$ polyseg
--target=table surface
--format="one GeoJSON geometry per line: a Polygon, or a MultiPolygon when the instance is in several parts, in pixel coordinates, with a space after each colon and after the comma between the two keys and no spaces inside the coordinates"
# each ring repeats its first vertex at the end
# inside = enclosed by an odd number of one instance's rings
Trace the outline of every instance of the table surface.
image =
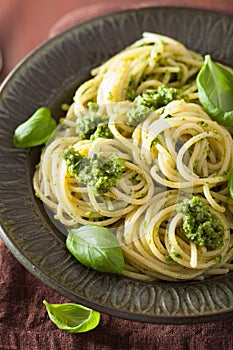
{"type": "MultiPolygon", "coordinates": [[[[129,321],[103,314],[99,326],[91,332],[80,334],[71,334],[59,330],[49,319],[46,311],[42,303],[44,299],[54,303],[61,303],[69,301],[38,280],[22,266],[0,240],[0,350],[12,350],[83,349],[141,349],[145,347],[149,349],[169,349],[180,350],[191,349],[206,350],[233,349],[233,336],[232,331],[233,319],[194,325],[159,325],[129,321]]],[[[1,0],[0,15],[0,47],[3,58],[3,68],[0,74],[0,83],[20,60],[49,37],[74,24],[102,14],[131,7],[154,6],[175,6],[203,8],[233,14],[233,0],[217,0],[143,1],[125,1],[119,0],[113,4],[108,1],[80,0],[1,0]]]]}

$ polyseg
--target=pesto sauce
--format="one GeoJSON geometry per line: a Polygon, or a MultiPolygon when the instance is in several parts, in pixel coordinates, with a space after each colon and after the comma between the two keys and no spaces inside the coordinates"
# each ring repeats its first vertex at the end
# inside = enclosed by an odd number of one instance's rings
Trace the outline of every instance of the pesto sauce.
{"type": "Polygon", "coordinates": [[[106,158],[99,154],[94,153],[91,158],[87,158],[80,155],[81,154],[72,147],[70,147],[63,152],[63,157],[66,162],[68,172],[76,178],[80,182],[92,187],[95,193],[102,196],[109,191],[111,187],[115,186],[120,179],[123,173],[124,169],[124,165],[120,162],[119,158],[116,154],[112,154],[110,157],[106,158]]]}
{"type": "Polygon", "coordinates": [[[142,105],[138,105],[129,109],[127,113],[127,125],[131,126],[135,126],[135,127],[148,117],[150,115],[151,111],[148,107],[142,105]]]}
{"type": "Polygon", "coordinates": [[[183,223],[182,229],[186,237],[193,242],[199,246],[204,246],[211,250],[220,248],[223,246],[223,242],[224,228],[219,220],[216,215],[212,214],[207,205],[201,201],[200,197],[195,196],[190,199],[186,199],[182,202],[176,205],[177,212],[184,214],[183,223]]]}
{"type": "Polygon", "coordinates": [[[93,141],[98,138],[104,138],[113,139],[114,137],[114,136],[109,128],[107,123],[99,123],[94,133],[91,135],[90,140],[93,141]]]}
{"type": "Polygon", "coordinates": [[[153,110],[155,110],[161,107],[165,106],[170,102],[176,99],[177,95],[177,89],[173,88],[165,87],[161,87],[160,85],[157,90],[153,89],[148,89],[141,95],[137,96],[135,100],[136,104],[145,106],[153,110]]]}
{"type": "Polygon", "coordinates": [[[76,133],[80,139],[84,140],[85,139],[90,139],[93,134],[97,131],[99,133],[101,132],[101,137],[110,138],[105,135],[110,135],[110,129],[108,128],[108,124],[109,118],[107,115],[99,114],[98,111],[98,106],[94,105],[90,107],[89,106],[88,112],[84,115],[80,117],[77,118],[76,123],[76,133]],[[100,124],[101,125],[101,131],[97,130],[100,124]],[[103,127],[104,124],[104,129],[103,127]]]}
{"type": "Polygon", "coordinates": [[[83,156],[77,151],[72,147],[70,147],[65,150],[64,151],[62,154],[63,159],[65,160],[68,172],[75,177],[76,177],[76,174],[78,174],[80,166],[83,160],[83,156]]]}
{"type": "Polygon", "coordinates": [[[141,122],[146,119],[151,112],[151,110],[155,110],[166,105],[177,98],[177,89],[173,88],[163,87],[158,87],[158,90],[152,89],[147,89],[142,95],[138,95],[134,100],[136,107],[130,108],[127,114],[127,124],[131,126],[137,126],[141,122]]]}

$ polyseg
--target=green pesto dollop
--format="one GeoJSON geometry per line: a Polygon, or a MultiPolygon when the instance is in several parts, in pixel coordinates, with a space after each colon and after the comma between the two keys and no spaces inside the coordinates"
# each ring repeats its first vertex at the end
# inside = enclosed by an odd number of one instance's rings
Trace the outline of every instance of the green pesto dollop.
{"type": "MultiPolygon", "coordinates": [[[[95,105],[90,107],[89,108],[86,114],[82,116],[79,116],[76,120],[76,133],[80,139],[84,140],[85,139],[90,139],[93,134],[97,131],[99,125],[101,124],[101,136],[98,137],[112,138],[112,134],[109,128],[108,127],[109,116],[108,116],[104,114],[100,114],[98,111],[98,105],[95,105]]],[[[93,138],[97,138],[96,136],[93,138]]],[[[100,133],[100,131],[97,132],[100,133]]]]}
{"type": "Polygon", "coordinates": [[[136,126],[139,124],[148,117],[151,112],[151,110],[147,107],[142,105],[138,105],[129,109],[127,112],[127,125],[132,126],[136,126]]]}
{"type": "Polygon", "coordinates": [[[137,126],[141,122],[146,119],[151,112],[151,110],[155,110],[166,105],[177,98],[177,89],[173,88],[165,87],[158,87],[158,89],[147,89],[142,95],[138,95],[134,100],[136,106],[129,109],[127,116],[127,124],[131,126],[137,126]]]}
{"type": "Polygon", "coordinates": [[[79,169],[84,157],[77,151],[71,146],[65,150],[64,150],[62,155],[64,160],[65,160],[68,172],[75,177],[79,173],[79,169]]]}
{"type": "Polygon", "coordinates": [[[143,94],[136,97],[134,101],[138,105],[142,105],[147,107],[153,110],[155,110],[161,107],[166,105],[170,102],[176,99],[177,95],[177,89],[173,88],[165,87],[161,87],[160,85],[157,90],[153,89],[147,89],[143,94]]]}
{"type": "Polygon", "coordinates": [[[208,207],[205,203],[201,201],[200,197],[195,196],[190,199],[186,199],[182,202],[176,205],[177,212],[184,214],[183,223],[183,231],[187,238],[199,246],[204,246],[211,250],[218,249],[223,246],[223,242],[224,228],[220,221],[216,215],[212,214],[208,207]]]}
{"type": "Polygon", "coordinates": [[[114,136],[111,131],[107,123],[99,123],[94,133],[91,135],[90,140],[93,141],[98,138],[106,138],[110,139],[114,138],[114,136]]]}
{"type": "Polygon", "coordinates": [[[68,149],[63,152],[63,157],[66,162],[68,172],[73,176],[80,182],[92,187],[95,193],[102,196],[109,191],[111,187],[115,186],[120,179],[122,175],[125,168],[121,162],[116,154],[112,154],[110,157],[106,158],[100,154],[94,153],[91,158],[84,157],[77,151],[73,147],[69,147],[68,149]]]}

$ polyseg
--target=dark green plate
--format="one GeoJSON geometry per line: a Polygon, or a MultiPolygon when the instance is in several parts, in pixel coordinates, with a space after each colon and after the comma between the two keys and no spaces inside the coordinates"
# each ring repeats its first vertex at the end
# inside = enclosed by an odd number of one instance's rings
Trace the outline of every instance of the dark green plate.
{"type": "Polygon", "coordinates": [[[174,324],[202,322],[229,318],[233,316],[233,274],[211,278],[207,281],[172,283],[163,282],[143,283],[114,275],[100,273],[82,266],[70,255],[65,246],[65,237],[59,228],[52,222],[40,201],[35,198],[32,186],[32,177],[35,165],[39,159],[39,148],[28,150],[15,149],[12,145],[12,137],[15,127],[25,120],[41,105],[51,107],[56,118],[61,116],[60,103],[71,100],[76,87],[88,77],[91,69],[139,38],[144,31],[150,31],[167,35],[179,40],[189,48],[204,54],[209,53],[215,59],[233,67],[233,17],[219,13],[187,8],[149,8],[119,12],[95,19],[74,27],[48,41],[29,55],[15,68],[2,85],[0,99],[0,218],[1,228],[0,232],[2,239],[19,261],[34,275],[63,295],[76,302],[82,303],[101,312],[134,320],[156,323],[174,324]]]}

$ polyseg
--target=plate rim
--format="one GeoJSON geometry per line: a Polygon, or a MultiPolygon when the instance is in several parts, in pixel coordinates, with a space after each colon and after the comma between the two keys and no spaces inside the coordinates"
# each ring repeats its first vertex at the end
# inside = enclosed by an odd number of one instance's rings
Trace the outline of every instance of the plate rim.
{"type": "MultiPolygon", "coordinates": [[[[74,300],[78,299],[90,307],[109,314],[136,321],[156,323],[171,324],[175,324],[207,322],[211,320],[222,320],[233,316],[233,309],[227,309],[223,311],[190,315],[183,315],[162,316],[157,314],[137,313],[135,311],[132,313],[128,310],[117,309],[110,306],[104,306],[94,302],[93,300],[89,300],[84,297],[79,295],[78,298],[75,292],[63,286],[61,286],[55,281],[56,287],[54,284],[54,280],[40,269],[34,265],[32,261],[22,251],[18,250],[14,242],[7,233],[3,224],[1,224],[0,231],[0,237],[13,254],[23,266],[44,283],[68,298],[74,300]]],[[[233,19],[232,15],[212,10],[183,7],[173,7],[169,6],[155,7],[151,6],[137,9],[128,9],[110,13],[96,17],[67,29],[54,37],[47,40],[32,51],[21,60],[2,82],[0,89],[0,94],[5,92],[9,85],[11,85],[14,81],[14,77],[24,65],[43,50],[63,38],[70,33],[81,28],[105,19],[109,19],[113,16],[121,16],[122,14],[139,12],[146,11],[155,10],[159,11],[164,10],[182,11],[204,13],[214,14],[217,16],[225,16],[233,19]]]]}

